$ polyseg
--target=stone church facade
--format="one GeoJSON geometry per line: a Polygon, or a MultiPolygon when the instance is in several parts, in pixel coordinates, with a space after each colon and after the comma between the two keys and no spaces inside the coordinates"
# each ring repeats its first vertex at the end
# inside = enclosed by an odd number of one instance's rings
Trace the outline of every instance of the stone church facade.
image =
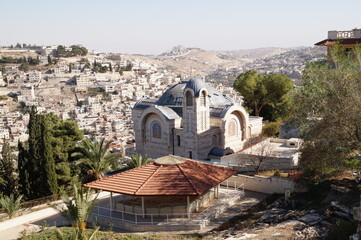
{"type": "Polygon", "coordinates": [[[198,78],[193,78],[187,81],[183,81],[171,87],[158,99],[146,97],[141,98],[134,106],[132,110],[132,118],[134,125],[135,134],[136,152],[142,153],[152,158],[156,158],[171,154],[189,158],[201,160],[220,157],[241,150],[246,142],[251,136],[255,136],[260,134],[262,130],[262,118],[256,117],[250,117],[242,105],[236,102],[231,98],[221,93],[198,78]]]}

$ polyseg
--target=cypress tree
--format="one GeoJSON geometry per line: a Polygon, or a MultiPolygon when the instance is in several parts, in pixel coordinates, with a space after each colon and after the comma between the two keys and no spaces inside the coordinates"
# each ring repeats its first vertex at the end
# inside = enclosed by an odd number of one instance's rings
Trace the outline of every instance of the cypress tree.
{"type": "Polygon", "coordinates": [[[52,137],[50,131],[49,124],[49,120],[47,119],[47,115],[41,115],[41,139],[40,141],[42,153],[41,161],[42,161],[41,167],[42,167],[41,171],[44,178],[43,191],[43,195],[49,195],[57,193],[58,187],[56,171],[51,142],[52,137]]]}
{"type": "Polygon", "coordinates": [[[40,141],[41,137],[41,122],[40,115],[38,115],[34,106],[31,108],[30,115],[29,123],[28,125],[29,137],[28,141],[29,145],[28,155],[29,177],[28,181],[31,188],[30,197],[32,199],[42,197],[44,179],[44,175],[42,174],[41,167],[41,156],[42,158],[40,141]],[[37,191],[33,191],[33,189],[37,189],[37,191]]]}
{"type": "Polygon", "coordinates": [[[29,162],[28,151],[19,140],[18,145],[18,152],[19,150],[18,159],[18,167],[19,175],[20,193],[24,195],[25,199],[31,199],[32,195],[32,189],[30,183],[30,175],[29,173],[31,170],[29,162]]]}
{"type": "Polygon", "coordinates": [[[4,180],[4,184],[2,185],[1,189],[4,194],[8,196],[11,194],[17,195],[17,180],[14,174],[15,174],[15,170],[13,160],[13,155],[10,148],[9,142],[4,138],[3,141],[3,145],[1,153],[1,159],[0,163],[1,175],[0,177],[4,180]]]}

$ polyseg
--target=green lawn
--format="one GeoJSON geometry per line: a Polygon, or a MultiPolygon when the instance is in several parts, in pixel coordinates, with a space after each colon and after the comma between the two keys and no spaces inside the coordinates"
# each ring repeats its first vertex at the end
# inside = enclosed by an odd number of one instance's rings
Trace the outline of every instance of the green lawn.
{"type": "MultiPolygon", "coordinates": [[[[196,235],[187,235],[165,234],[140,234],[118,233],[112,232],[98,231],[96,237],[97,240],[179,240],[177,239],[193,240],[200,239],[200,237],[196,235]]],[[[23,240],[56,240],[61,239],[55,228],[51,228],[38,233],[33,234],[19,239],[23,240]]],[[[59,228],[66,238],[67,239],[72,240],[72,236],[75,232],[74,228],[68,227],[59,228]]],[[[90,229],[86,231],[90,236],[94,230],[90,229]]]]}

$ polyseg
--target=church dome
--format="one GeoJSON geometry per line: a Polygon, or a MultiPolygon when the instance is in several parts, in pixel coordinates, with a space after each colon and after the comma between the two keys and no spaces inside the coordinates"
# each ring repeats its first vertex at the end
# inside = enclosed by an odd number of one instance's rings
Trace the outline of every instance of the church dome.
{"type": "Polygon", "coordinates": [[[209,87],[205,82],[198,78],[192,78],[186,83],[185,88],[189,88],[193,90],[195,96],[198,97],[201,89],[204,88],[208,89],[207,88],[207,86],[209,87]]]}
{"type": "Polygon", "coordinates": [[[192,78],[187,81],[183,81],[179,83],[174,85],[165,92],[164,93],[155,104],[163,106],[182,106],[183,99],[184,95],[184,89],[188,88],[192,89],[196,97],[198,97],[201,89],[206,89],[208,93],[208,97],[210,105],[210,107],[221,106],[227,106],[235,104],[234,100],[227,96],[220,93],[219,91],[205,83],[205,82],[198,78],[192,78]]]}

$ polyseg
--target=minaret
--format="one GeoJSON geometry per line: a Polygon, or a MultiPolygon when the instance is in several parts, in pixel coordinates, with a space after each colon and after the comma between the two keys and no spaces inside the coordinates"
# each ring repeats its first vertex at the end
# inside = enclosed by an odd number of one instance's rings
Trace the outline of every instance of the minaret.
{"type": "Polygon", "coordinates": [[[32,84],[31,89],[31,97],[32,101],[35,101],[35,96],[34,87],[32,84]]]}

